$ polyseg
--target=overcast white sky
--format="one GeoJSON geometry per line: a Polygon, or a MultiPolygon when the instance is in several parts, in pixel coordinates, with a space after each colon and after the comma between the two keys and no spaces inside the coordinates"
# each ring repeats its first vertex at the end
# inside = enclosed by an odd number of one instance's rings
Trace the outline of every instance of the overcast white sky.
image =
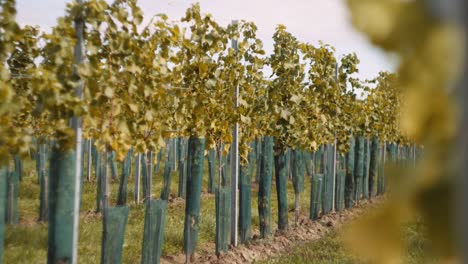
{"type": "MultiPolygon", "coordinates": [[[[336,48],[338,55],[352,52],[356,52],[360,62],[360,78],[372,78],[381,70],[393,71],[396,63],[393,59],[377,48],[372,46],[361,33],[357,32],[352,26],[349,19],[349,14],[344,0],[222,0],[139,0],[140,5],[143,9],[147,19],[157,13],[166,13],[171,19],[178,20],[192,3],[199,2],[203,13],[212,13],[219,23],[224,25],[235,19],[243,19],[255,22],[259,29],[258,36],[263,40],[267,53],[271,52],[273,44],[272,35],[277,24],[285,24],[289,31],[302,41],[317,44],[319,40],[332,45],[336,48]]],[[[18,20],[20,24],[39,25],[43,30],[47,30],[56,23],[56,18],[64,14],[65,4],[71,0],[17,0],[18,20]]]]}

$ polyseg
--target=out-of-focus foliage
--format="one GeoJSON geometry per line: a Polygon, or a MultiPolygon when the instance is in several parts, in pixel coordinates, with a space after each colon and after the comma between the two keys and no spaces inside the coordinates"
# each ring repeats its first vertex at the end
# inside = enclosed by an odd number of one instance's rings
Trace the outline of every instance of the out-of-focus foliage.
{"type": "Polygon", "coordinates": [[[445,260],[453,259],[456,254],[454,250],[454,210],[453,206],[454,182],[454,160],[453,151],[456,133],[456,103],[452,93],[462,62],[462,35],[455,25],[435,15],[429,7],[430,1],[348,0],[353,22],[359,30],[367,34],[373,43],[400,55],[400,65],[397,73],[398,79],[390,83],[382,82],[382,73],[376,80],[384,90],[371,93],[368,107],[375,107],[370,101],[376,100],[377,104],[386,103],[378,97],[386,97],[387,90],[401,90],[401,113],[394,116],[395,106],[381,107],[390,113],[378,113],[381,119],[371,122],[372,129],[387,140],[405,142],[409,138],[424,146],[424,157],[415,168],[388,171],[391,183],[389,196],[384,207],[377,213],[358,224],[352,233],[351,239],[353,248],[379,263],[400,263],[404,245],[398,230],[401,223],[419,217],[424,220],[431,243],[431,252],[445,260]],[[394,131],[400,129],[408,138],[396,138],[387,136],[383,131],[394,131]]]}
{"type": "Polygon", "coordinates": [[[21,106],[15,103],[13,100],[15,96],[13,86],[14,85],[10,82],[11,74],[7,66],[7,61],[10,55],[15,49],[15,43],[21,36],[19,27],[15,21],[15,16],[16,12],[14,0],[7,0],[3,1],[0,1],[0,161],[1,165],[5,165],[11,157],[10,154],[22,149],[23,150],[27,150],[27,144],[31,139],[22,135],[24,134],[17,132],[22,128],[17,128],[13,123],[21,108],[21,106]]]}
{"type": "Polygon", "coordinates": [[[48,136],[47,130],[49,126],[45,124],[46,118],[35,110],[37,102],[37,97],[31,88],[31,83],[28,79],[30,73],[35,71],[36,68],[35,61],[41,53],[38,46],[39,33],[38,29],[30,26],[27,26],[19,30],[17,39],[14,43],[14,50],[10,55],[7,62],[11,73],[11,82],[14,92],[14,96],[13,101],[17,107],[21,108],[18,112],[13,121],[13,127],[24,130],[19,132],[19,134],[34,134],[38,137],[48,136]]]}

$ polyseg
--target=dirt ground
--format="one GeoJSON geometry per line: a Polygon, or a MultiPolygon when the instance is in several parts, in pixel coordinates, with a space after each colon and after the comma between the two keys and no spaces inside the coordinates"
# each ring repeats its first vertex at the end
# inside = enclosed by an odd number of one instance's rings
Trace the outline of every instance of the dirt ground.
{"type": "MultiPolygon", "coordinates": [[[[381,203],[381,197],[370,202],[366,201],[362,201],[354,208],[337,213],[332,213],[322,216],[316,221],[309,220],[306,214],[301,216],[296,227],[293,221],[289,223],[289,227],[287,231],[279,232],[278,230],[273,235],[266,239],[259,239],[259,230],[253,230],[253,238],[249,244],[236,247],[231,247],[227,253],[216,257],[213,251],[215,244],[211,245],[210,249],[204,250],[200,250],[194,257],[193,255],[190,263],[231,264],[243,263],[243,264],[266,259],[290,252],[296,246],[305,242],[317,240],[325,236],[332,229],[337,228],[362,214],[365,211],[381,203]]],[[[161,259],[161,263],[166,264],[181,264],[185,263],[185,255],[181,254],[180,255],[166,256],[161,259]]]]}

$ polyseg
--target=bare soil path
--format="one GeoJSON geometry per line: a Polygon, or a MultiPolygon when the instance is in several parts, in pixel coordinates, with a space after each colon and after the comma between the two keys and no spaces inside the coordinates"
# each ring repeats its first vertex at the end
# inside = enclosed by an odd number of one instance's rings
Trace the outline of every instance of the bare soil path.
{"type": "MultiPolygon", "coordinates": [[[[330,231],[343,225],[353,219],[363,214],[365,211],[370,210],[381,203],[382,198],[377,198],[371,202],[367,201],[363,201],[358,205],[351,209],[336,213],[332,213],[323,216],[316,221],[309,220],[307,215],[301,215],[297,226],[290,222],[290,226],[288,230],[284,232],[277,232],[267,239],[260,239],[258,235],[258,230],[254,230],[253,240],[247,245],[242,245],[230,248],[228,252],[218,257],[213,253],[214,245],[208,249],[199,250],[198,254],[192,259],[191,263],[229,264],[235,264],[240,263],[244,264],[266,259],[290,252],[294,247],[304,243],[317,240],[323,237],[330,231]]],[[[172,256],[165,256],[161,259],[161,263],[166,264],[185,264],[185,255],[180,254],[172,256]]]]}

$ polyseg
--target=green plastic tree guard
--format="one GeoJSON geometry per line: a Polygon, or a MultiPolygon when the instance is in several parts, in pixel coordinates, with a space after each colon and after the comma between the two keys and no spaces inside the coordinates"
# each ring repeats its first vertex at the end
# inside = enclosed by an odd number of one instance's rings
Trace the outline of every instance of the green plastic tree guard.
{"type": "MultiPolygon", "coordinates": [[[[160,198],[161,200],[168,201],[170,193],[170,190],[172,178],[172,170],[173,172],[172,166],[172,162],[170,162],[173,158],[172,156],[175,152],[167,150],[169,151],[166,151],[166,157],[164,165],[163,178],[163,185],[160,198]]],[[[179,167],[180,169],[180,164],[179,167]]]]}
{"type": "Polygon", "coordinates": [[[3,257],[4,241],[5,223],[6,215],[7,193],[7,184],[8,170],[6,166],[2,166],[1,168],[0,166],[0,263],[3,263],[3,257]]]}
{"type": "Polygon", "coordinates": [[[305,168],[303,160],[303,155],[302,151],[295,149],[297,150],[291,150],[291,157],[292,163],[291,161],[292,171],[292,178],[295,195],[295,222],[297,225],[299,214],[299,210],[300,210],[299,206],[300,192],[301,194],[304,190],[304,176],[305,170],[302,168],[305,168]]]}
{"type": "Polygon", "coordinates": [[[158,200],[151,200],[146,202],[146,207],[144,229],[144,233],[142,251],[142,257],[141,264],[159,264],[162,253],[162,248],[164,240],[164,231],[166,219],[167,203],[166,201],[158,200]]]}
{"type": "Polygon", "coordinates": [[[208,159],[208,170],[209,174],[208,183],[208,193],[214,193],[215,187],[215,178],[216,172],[215,174],[216,168],[216,153],[215,149],[210,149],[209,152],[207,159],[208,159]]]}
{"type": "Polygon", "coordinates": [[[19,175],[18,171],[14,170],[8,172],[8,178],[7,176],[8,181],[7,188],[7,196],[6,219],[6,223],[8,224],[15,225],[19,223],[19,212],[18,208],[19,192],[19,175]]]}
{"type": "Polygon", "coordinates": [[[378,172],[377,191],[377,195],[381,195],[383,194],[384,186],[384,176],[385,164],[388,159],[388,153],[387,148],[388,146],[386,142],[385,143],[384,141],[383,146],[380,147],[380,155],[378,165],[378,172]]]}
{"type": "MultiPolygon", "coordinates": [[[[255,141],[254,141],[250,143],[251,150],[248,155],[249,173],[252,180],[254,173],[255,169],[256,157],[256,152],[255,141]]],[[[251,181],[250,182],[251,184],[251,181]]]]}
{"type": "Polygon", "coordinates": [[[146,181],[147,185],[146,187],[147,189],[145,199],[150,200],[152,197],[152,186],[153,170],[154,156],[154,152],[152,151],[147,151],[146,156],[146,181]]]}
{"type": "Polygon", "coordinates": [[[412,155],[411,152],[412,154],[412,147],[410,145],[406,145],[405,148],[405,158],[404,156],[405,165],[409,166],[412,163],[410,163],[412,155]]]}
{"type": "MultiPolygon", "coordinates": [[[[305,187],[304,184],[304,179],[307,172],[306,167],[306,162],[307,158],[306,157],[307,153],[304,151],[300,150],[300,158],[299,167],[301,183],[299,186],[300,187],[300,191],[301,193],[304,192],[305,187]]],[[[296,163],[297,165],[297,162],[296,163]]]]}
{"type": "Polygon", "coordinates": [[[38,148],[35,154],[36,168],[37,173],[38,177],[38,181],[39,185],[41,181],[41,178],[45,172],[45,167],[47,158],[46,149],[46,145],[44,144],[38,144],[38,148]]]}
{"type": "Polygon", "coordinates": [[[33,158],[35,162],[35,167],[37,174],[37,183],[40,184],[40,167],[39,163],[40,165],[39,151],[37,151],[33,153],[33,158]]]}
{"type": "MultiPolygon", "coordinates": [[[[30,147],[29,150],[29,155],[32,160],[35,160],[37,156],[36,155],[36,149],[35,151],[34,147],[30,147]]],[[[36,137],[32,137],[31,144],[32,146],[37,145],[37,141],[36,137]]]]}
{"type": "Polygon", "coordinates": [[[351,138],[350,147],[349,151],[346,155],[346,167],[345,188],[345,207],[348,208],[352,208],[354,204],[354,180],[355,152],[355,143],[354,138],[351,138]]]}
{"type": "Polygon", "coordinates": [[[263,147],[262,138],[258,138],[256,141],[256,170],[255,183],[259,183],[260,176],[261,172],[262,164],[261,165],[262,159],[262,149],[263,147]]]}
{"type": "Polygon", "coordinates": [[[344,208],[345,187],[346,170],[338,170],[337,173],[336,178],[335,205],[336,211],[342,211],[344,208]]]}
{"type": "Polygon", "coordinates": [[[379,143],[378,138],[374,137],[371,142],[370,145],[370,152],[369,173],[369,198],[372,198],[375,194],[375,184],[377,180],[378,165],[379,153],[379,143]]]}
{"type": "Polygon", "coordinates": [[[115,155],[116,155],[114,151],[113,150],[110,154],[110,160],[109,164],[111,169],[111,176],[113,180],[117,180],[118,174],[118,168],[116,158],[115,160],[115,155]]]}
{"type": "Polygon", "coordinates": [[[336,167],[334,168],[333,169],[334,165],[333,162],[335,161],[336,163],[336,157],[332,156],[337,153],[335,152],[334,151],[334,145],[332,144],[328,144],[327,168],[327,172],[328,182],[327,181],[329,193],[328,194],[328,212],[332,212],[334,205],[334,191],[336,187],[336,183],[334,181],[337,175],[333,175],[334,172],[337,173],[336,167]]]}
{"type": "Polygon", "coordinates": [[[278,206],[278,230],[286,230],[288,226],[288,214],[287,191],[287,179],[288,175],[287,170],[287,156],[286,151],[283,150],[275,153],[274,157],[275,167],[275,175],[276,187],[278,206]]]}
{"type": "Polygon", "coordinates": [[[157,155],[157,160],[155,166],[155,173],[158,173],[159,172],[162,158],[163,150],[164,149],[160,148],[157,155]]]}
{"type": "Polygon", "coordinates": [[[364,171],[362,183],[362,192],[363,198],[368,199],[369,197],[369,174],[370,154],[370,141],[367,139],[365,139],[364,144],[364,171]]]}
{"type": "Polygon", "coordinates": [[[321,189],[322,187],[321,193],[321,197],[320,202],[321,200],[321,206],[320,206],[322,215],[327,213],[327,204],[326,206],[327,200],[327,167],[328,167],[326,163],[327,159],[327,145],[323,145],[321,146],[320,157],[320,169],[319,173],[322,174],[322,180],[321,189]]]}
{"type": "Polygon", "coordinates": [[[311,177],[312,175],[312,168],[311,164],[312,158],[312,154],[309,152],[304,151],[303,154],[303,160],[305,171],[307,175],[307,176],[311,177]]]}
{"type": "Polygon", "coordinates": [[[342,167],[341,169],[346,171],[347,165],[347,155],[345,154],[341,154],[340,159],[341,157],[342,167]]]}
{"type": "Polygon", "coordinates": [[[231,163],[230,159],[231,153],[231,149],[230,147],[228,154],[223,157],[222,162],[222,170],[223,174],[221,175],[222,177],[220,182],[222,183],[220,184],[230,184],[231,169],[230,168],[231,163]]]}
{"type": "Polygon", "coordinates": [[[323,174],[323,166],[322,162],[323,150],[324,146],[320,146],[316,152],[315,153],[315,163],[314,165],[315,169],[315,173],[319,173],[323,174]]]}
{"type": "Polygon", "coordinates": [[[40,183],[41,171],[40,165],[41,161],[40,152],[41,148],[40,144],[36,144],[37,148],[33,155],[35,161],[37,176],[37,183],[41,184],[40,183]]]}
{"type": "MultiPolygon", "coordinates": [[[[179,184],[179,191],[178,189],[179,197],[185,198],[186,194],[187,174],[187,143],[185,139],[179,137],[178,142],[178,158],[179,184]]],[[[173,151],[169,151],[172,152],[171,160],[175,159],[173,151]]]]}
{"type": "Polygon", "coordinates": [[[48,180],[49,176],[47,172],[41,176],[40,185],[40,197],[39,216],[39,221],[48,221],[48,213],[49,215],[48,208],[48,189],[47,191],[48,185],[48,180]]]}
{"type": "MultiPolygon", "coordinates": [[[[81,197],[82,197],[83,191],[84,187],[83,189],[85,170],[85,157],[86,141],[88,140],[84,139],[82,141],[81,152],[80,177],[80,197],[81,197]]],[[[82,202],[81,204],[82,200],[81,198],[80,199],[79,209],[81,210],[82,202]]]]}
{"type": "Polygon", "coordinates": [[[315,168],[316,166],[315,162],[316,158],[316,152],[311,152],[310,155],[310,166],[311,170],[310,172],[311,174],[310,175],[312,181],[312,178],[316,172],[315,168]]]}
{"type": "Polygon", "coordinates": [[[215,238],[216,254],[227,251],[229,245],[230,215],[230,204],[231,200],[230,197],[231,193],[230,188],[230,174],[228,171],[227,163],[228,165],[227,157],[219,153],[218,158],[219,158],[218,179],[219,179],[218,186],[215,191],[216,222],[216,234],[215,238]]]}
{"type": "Polygon", "coordinates": [[[322,213],[327,214],[332,211],[333,199],[332,201],[333,191],[333,178],[331,166],[331,144],[326,144],[328,145],[324,145],[322,157],[323,170],[322,191],[322,213]]]}
{"type": "Polygon", "coordinates": [[[397,154],[397,162],[399,166],[402,166],[404,162],[406,154],[406,147],[404,146],[398,146],[397,151],[398,149],[397,154]]]}
{"type": "MultiPolygon", "coordinates": [[[[186,198],[187,182],[187,162],[188,149],[184,149],[183,153],[179,153],[179,156],[183,156],[182,160],[184,160],[185,161],[182,168],[179,164],[179,168],[178,189],[178,197],[186,198]]],[[[174,148],[170,145],[169,145],[170,150],[168,151],[173,152],[174,148]]],[[[176,154],[174,153],[172,154],[171,155],[171,161],[175,158],[173,154],[176,154]]],[[[180,148],[179,152],[182,150],[180,148]]],[[[171,144],[175,144],[174,142],[171,144]]]]}
{"type": "Polygon", "coordinates": [[[297,189],[297,192],[301,193],[304,192],[304,180],[306,172],[305,159],[305,152],[304,152],[300,150],[296,150],[294,154],[295,158],[294,159],[294,163],[297,172],[296,177],[293,177],[293,181],[294,185],[296,185],[297,189]],[[294,178],[296,178],[296,180],[294,180],[294,178]]]}
{"type": "Polygon", "coordinates": [[[251,240],[251,186],[252,176],[254,168],[255,152],[251,150],[248,155],[248,164],[240,164],[240,186],[239,221],[239,237],[240,243],[244,244],[251,240]]]}
{"type": "Polygon", "coordinates": [[[187,167],[187,175],[186,202],[185,213],[184,236],[184,251],[188,257],[194,253],[198,236],[200,209],[200,204],[202,180],[204,165],[204,160],[205,138],[198,138],[194,136],[190,136],[188,144],[187,167]]]}
{"type": "Polygon", "coordinates": [[[411,150],[409,145],[405,145],[404,148],[404,154],[403,161],[405,165],[406,166],[410,165],[409,164],[411,150]]]}
{"type": "Polygon", "coordinates": [[[336,153],[336,163],[337,161],[336,168],[336,172],[335,193],[335,201],[334,208],[335,206],[335,211],[338,212],[342,211],[344,207],[344,196],[345,182],[346,172],[343,165],[344,161],[344,157],[345,156],[340,153],[336,153]],[[340,178],[343,177],[343,179],[340,178]]]}
{"type": "Polygon", "coordinates": [[[399,146],[395,143],[393,143],[392,146],[392,148],[390,148],[392,159],[394,164],[396,164],[400,166],[404,165],[405,153],[405,149],[407,149],[403,146],[399,146]]]}
{"type": "Polygon", "coordinates": [[[74,234],[73,236],[74,207],[75,199],[74,195],[76,186],[75,181],[75,173],[76,155],[75,150],[63,151],[54,146],[52,150],[50,166],[49,193],[49,216],[48,239],[48,264],[63,263],[71,263],[72,259],[74,234]]]}
{"type": "Polygon", "coordinates": [[[120,206],[116,207],[110,207],[104,209],[103,226],[103,235],[101,249],[101,264],[118,264],[122,263],[122,256],[125,233],[127,222],[128,222],[129,208],[128,206],[120,206]]]}
{"type": "Polygon", "coordinates": [[[398,145],[396,143],[392,143],[391,145],[390,143],[390,151],[391,157],[391,161],[395,163],[398,161],[398,145]]]}
{"type": "Polygon", "coordinates": [[[407,164],[409,149],[408,150],[408,145],[403,145],[400,149],[400,162],[401,166],[405,167],[407,164]]]}
{"type": "Polygon", "coordinates": [[[405,158],[404,158],[406,162],[409,162],[411,158],[412,148],[410,145],[405,145],[405,158]]]}
{"type": "Polygon", "coordinates": [[[46,169],[46,159],[47,161],[46,144],[40,144],[38,151],[36,155],[36,163],[38,176],[40,187],[40,196],[39,217],[39,221],[48,221],[48,201],[47,197],[48,193],[48,173],[46,169]]]}
{"type": "Polygon", "coordinates": [[[405,147],[403,146],[397,146],[397,165],[401,166],[404,159],[405,153],[404,154],[405,150],[405,147]]]}
{"type": "Polygon", "coordinates": [[[385,186],[385,172],[386,164],[390,162],[392,162],[392,153],[391,144],[387,144],[385,150],[386,150],[385,155],[385,159],[382,160],[382,173],[380,177],[381,177],[381,182],[380,195],[382,195],[384,194],[385,186]]]}
{"type": "Polygon", "coordinates": [[[392,144],[393,148],[393,163],[398,166],[402,165],[401,164],[402,156],[402,147],[395,143],[392,144]]]}
{"type": "MultiPolygon", "coordinates": [[[[256,180],[256,176],[257,158],[257,140],[253,140],[250,144],[251,149],[249,153],[253,155],[252,160],[253,158],[252,167],[252,171],[253,169],[251,176],[252,182],[253,184],[256,180]]],[[[249,164],[250,162],[250,157],[249,159],[249,164]]]]}
{"type": "Polygon", "coordinates": [[[364,138],[360,136],[356,138],[355,149],[355,165],[354,170],[355,168],[354,177],[354,198],[355,202],[359,202],[359,201],[361,197],[362,187],[362,181],[364,177],[364,138]]]}
{"type": "Polygon", "coordinates": [[[119,184],[119,188],[117,201],[117,205],[122,206],[126,204],[127,200],[127,189],[129,176],[131,173],[131,165],[133,154],[133,148],[131,148],[128,152],[123,162],[122,161],[121,171],[121,175],[119,184]]]}
{"type": "Polygon", "coordinates": [[[386,187],[385,169],[385,165],[387,161],[389,161],[395,165],[398,165],[398,150],[399,146],[395,143],[390,143],[392,144],[388,144],[388,155],[383,162],[382,168],[381,185],[381,189],[380,194],[384,194],[386,191],[387,185],[386,187]]]}
{"type": "MultiPolygon", "coordinates": [[[[291,159],[292,153],[291,149],[288,148],[285,152],[286,158],[286,165],[287,179],[292,179],[292,157],[291,159]]],[[[275,170],[276,172],[276,167],[275,170]]]]}
{"type": "Polygon", "coordinates": [[[96,203],[96,212],[101,212],[102,206],[103,193],[102,192],[102,166],[101,162],[102,158],[98,151],[96,150],[94,154],[95,160],[94,159],[95,169],[95,173],[97,184],[96,203]]]}
{"type": "Polygon", "coordinates": [[[227,186],[221,186],[220,188],[216,188],[215,196],[216,216],[216,237],[215,242],[216,250],[216,254],[223,252],[227,252],[229,244],[230,217],[230,200],[231,193],[229,185],[227,186]]]}
{"type": "Polygon", "coordinates": [[[270,207],[271,197],[272,177],[273,173],[273,138],[268,136],[263,138],[262,146],[261,165],[259,181],[258,204],[259,213],[260,235],[261,238],[265,238],[270,235],[271,229],[270,219],[271,217],[270,207]]]}
{"type": "Polygon", "coordinates": [[[100,174],[101,166],[101,156],[98,152],[96,147],[93,144],[92,149],[92,155],[93,161],[92,163],[94,164],[95,174],[97,180],[100,174]]]}
{"type": "Polygon", "coordinates": [[[14,155],[15,170],[17,171],[19,179],[19,181],[22,181],[23,173],[23,165],[22,161],[20,157],[16,155],[15,157],[14,155]]]}
{"type": "Polygon", "coordinates": [[[379,145],[379,151],[378,149],[379,154],[377,164],[376,190],[376,196],[382,195],[381,194],[381,188],[383,171],[384,170],[383,161],[384,152],[383,147],[379,145]]]}
{"type": "Polygon", "coordinates": [[[321,200],[322,194],[321,196],[322,189],[322,185],[323,175],[321,174],[315,174],[311,182],[312,183],[311,190],[310,210],[309,214],[309,218],[312,220],[316,220],[318,219],[321,205],[321,200]]]}
{"type": "Polygon", "coordinates": [[[142,179],[142,183],[143,195],[144,199],[148,200],[151,198],[152,192],[152,178],[153,172],[152,165],[153,155],[151,151],[147,151],[146,153],[142,155],[141,164],[141,170],[143,178],[142,179]]]}
{"type": "Polygon", "coordinates": [[[102,164],[101,181],[101,191],[102,195],[101,206],[101,210],[108,208],[109,200],[109,190],[110,192],[109,185],[110,164],[111,162],[110,155],[110,151],[106,151],[103,158],[104,158],[104,163],[102,164]]]}

